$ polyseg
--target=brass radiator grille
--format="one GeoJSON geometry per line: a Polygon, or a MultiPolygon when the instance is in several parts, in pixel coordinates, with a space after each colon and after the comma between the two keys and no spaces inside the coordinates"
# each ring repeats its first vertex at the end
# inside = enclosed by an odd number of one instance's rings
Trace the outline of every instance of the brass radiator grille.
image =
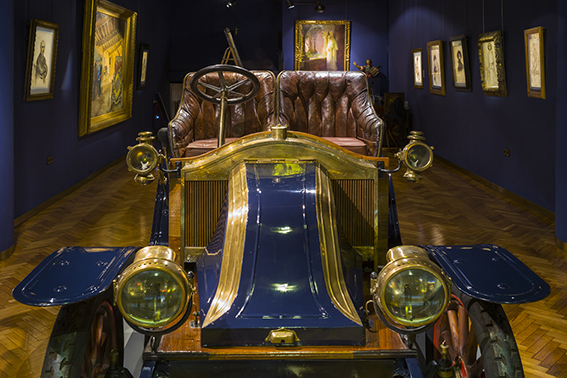
{"type": "Polygon", "coordinates": [[[226,195],[228,185],[228,181],[186,181],[185,186],[185,246],[194,247],[203,247],[207,245],[213,235],[226,195]]]}
{"type": "MultiPolygon", "coordinates": [[[[345,237],[354,246],[374,246],[374,216],[375,212],[374,180],[332,180],[338,222],[345,237]]],[[[229,181],[218,181],[185,181],[185,196],[186,200],[185,213],[185,246],[192,247],[203,247],[208,244],[214,232],[225,199],[229,181]]]]}
{"type": "Polygon", "coordinates": [[[374,180],[333,180],[333,189],[338,223],[344,235],[351,245],[356,246],[374,246],[374,217],[375,211],[374,184],[374,180]]]}

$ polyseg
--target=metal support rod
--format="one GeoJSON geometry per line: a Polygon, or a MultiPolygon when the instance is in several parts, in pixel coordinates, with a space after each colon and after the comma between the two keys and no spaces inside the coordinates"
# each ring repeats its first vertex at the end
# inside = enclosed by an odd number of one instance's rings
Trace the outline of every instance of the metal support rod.
{"type": "Polygon", "coordinates": [[[227,111],[228,106],[227,101],[227,94],[224,90],[221,94],[221,100],[220,117],[219,128],[218,143],[217,147],[221,147],[225,142],[225,131],[227,111]]]}

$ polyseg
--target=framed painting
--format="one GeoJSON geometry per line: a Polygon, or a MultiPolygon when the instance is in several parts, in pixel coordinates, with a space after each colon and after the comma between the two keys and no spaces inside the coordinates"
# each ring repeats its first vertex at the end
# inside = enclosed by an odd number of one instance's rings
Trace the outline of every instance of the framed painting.
{"type": "Polygon", "coordinates": [[[294,69],[299,70],[322,71],[348,71],[350,62],[350,21],[330,21],[296,20],[295,25],[295,59],[294,69]]]}
{"type": "Polygon", "coordinates": [[[48,99],[53,98],[56,64],[58,41],[58,25],[50,22],[34,19],[30,22],[30,33],[29,37],[24,98],[27,101],[48,99]]]}
{"type": "Polygon", "coordinates": [[[423,56],[422,47],[417,49],[413,49],[412,52],[413,77],[414,88],[423,89],[423,56]]]}
{"type": "Polygon", "coordinates": [[[545,70],[544,47],[544,32],[542,27],[536,27],[524,31],[526,64],[527,82],[527,88],[528,96],[536,98],[545,99],[545,70]]]}
{"type": "Polygon", "coordinates": [[[137,13],[104,0],[86,0],[85,5],[83,36],[83,54],[81,71],[79,121],[79,136],[83,136],[111,126],[130,118],[132,114],[133,81],[135,46],[135,34],[137,13]]]}
{"type": "Polygon", "coordinates": [[[139,46],[138,70],[137,89],[142,89],[146,87],[147,73],[147,67],[149,51],[149,45],[141,43],[139,46]]]}
{"type": "Polygon", "coordinates": [[[465,91],[470,92],[471,88],[470,67],[468,49],[467,38],[464,34],[450,38],[450,48],[453,84],[455,90],[460,91],[465,91]]]}
{"type": "Polygon", "coordinates": [[[480,66],[480,73],[482,88],[485,95],[494,96],[507,97],[507,88],[505,74],[503,42],[502,34],[500,30],[482,34],[478,38],[478,50],[480,66]]]}
{"type": "Polygon", "coordinates": [[[429,66],[429,76],[430,92],[434,94],[441,95],[445,96],[445,85],[444,68],[443,47],[441,39],[436,41],[432,41],[427,43],[428,58],[429,66]]]}

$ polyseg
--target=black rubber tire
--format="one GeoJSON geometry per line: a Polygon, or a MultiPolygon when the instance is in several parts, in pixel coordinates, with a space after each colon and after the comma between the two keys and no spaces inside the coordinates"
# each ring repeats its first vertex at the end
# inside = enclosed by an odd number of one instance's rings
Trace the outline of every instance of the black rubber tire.
{"type": "Polygon", "coordinates": [[[459,292],[455,294],[461,299],[467,310],[476,335],[478,344],[483,358],[484,374],[486,378],[523,378],[524,374],[521,359],[515,338],[505,312],[500,304],[486,302],[472,298],[459,292]]]}
{"type": "Polygon", "coordinates": [[[112,335],[108,334],[114,332],[116,339],[116,349],[118,353],[118,367],[123,365],[123,350],[124,340],[122,315],[112,304],[112,289],[107,291],[91,299],[67,305],[61,307],[50,337],[42,369],[41,378],[71,378],[86,377],[91,378],[94,374],[86,374],[82,371],[87,351],[87,345],[93,342],[91,328],[96,319],[103,319],[102,324],[107,333],[101,345],[102,349],[101,357],[103,362],[103,368],[109,367],[110,353],[114,343],[112,335]]]}

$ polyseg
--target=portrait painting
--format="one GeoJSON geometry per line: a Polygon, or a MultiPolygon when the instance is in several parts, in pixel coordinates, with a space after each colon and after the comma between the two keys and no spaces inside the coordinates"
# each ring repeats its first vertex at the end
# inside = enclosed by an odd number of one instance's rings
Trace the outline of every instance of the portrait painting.
{"type": "Polygon", "coordinates": [[[422,54],[422,50],[423,49],[420,48],[412,50],[412,54],[413,76],[414,88],[423,89],[423,69],[422,54]]]}
{"type": "Polygon", "coordinates": [[[149,45],[141,43],[139,49],[138,75],[137,89],[142,89],[146,87],[147,73],[147,69],[149,50],[149,45]]]}
{"type": "Polygon", "coordinates": [[[452,68],[453,85],[456,91],[471,91],[470,69],[469,60],[467,39],[465,35],[459,35],[451,38],[450,44],[452,68]]]}
{"type": "Polygon", "coordinates": [[[543,26],[529,29],[524,31],[526,63],[527,85],[528,96],[536,98],[545,99],[545,77],[543,26]]]}
{"type": "Polygon", "coordinates": [[[295,26],[295,70],[328,71],[348,71],[350,58],[350,21],[325,21],[297,20],[295,26]]]}
{"type": "Polygon", "coordinates": [[[50,22],[33,19],[30,25],[30,37],[28,47],[28,55],[26,75],[26,83],[24,99],[28,101],[53,98],[58,38],[58,25],[50,22]]]}
{"type": "Polygon", "coordinates": [[[503,43],[502,35],[500,30],[497,31],[481,34],[478,41],[478,46],[481,82],[483,90],[486,95],[494,96],[507,97],[507,91],[505,73],[503,43]]]}
{"type": "Polygon", "coordinates": [[[441,95],[445,95],[445,86],[443,53],[442,42],[439,40],[436,41],[428,42],[427,46],[428,52],[429,69],[430,89],[430,93],[441,95]]]}
{"type": "Polygon", "coordinates": [[[83,38],[84,50],[82,66],[79,132],[80,136],[94,132],[130,118],[132,110],[134,46],[136,19],[136,13],[104,0],[87,0],[83,38]]]}

